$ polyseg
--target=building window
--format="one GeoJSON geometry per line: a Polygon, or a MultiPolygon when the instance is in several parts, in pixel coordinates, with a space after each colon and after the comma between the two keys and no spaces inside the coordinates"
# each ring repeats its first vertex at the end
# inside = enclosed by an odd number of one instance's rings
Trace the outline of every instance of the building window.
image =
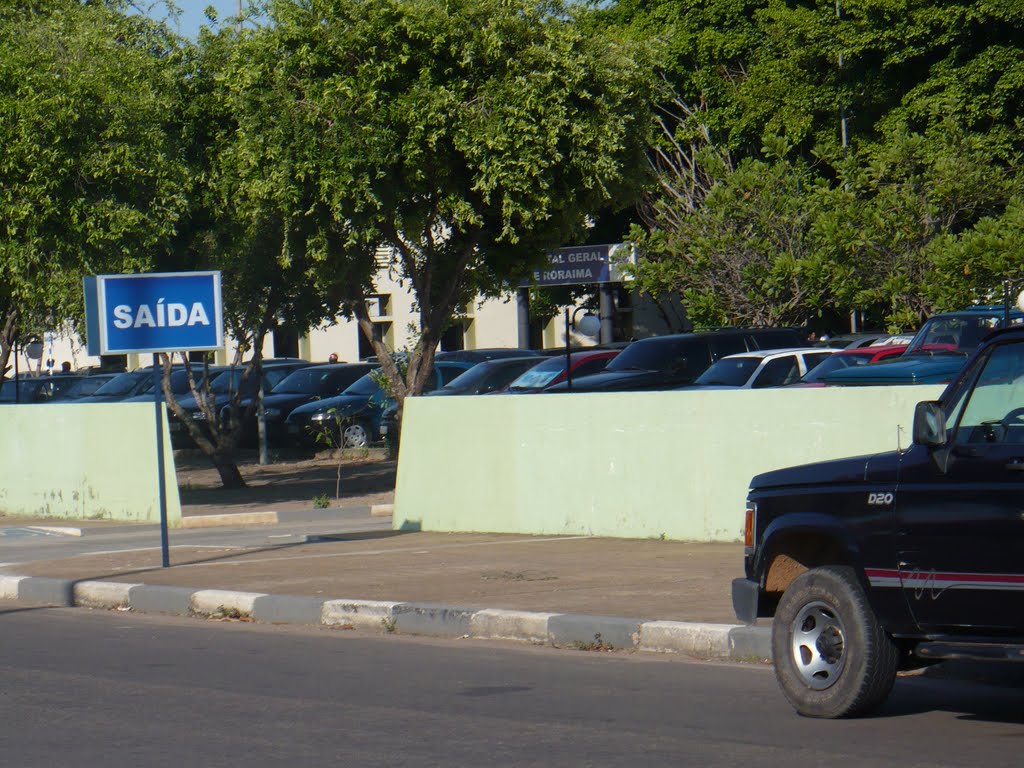
{"type": "Polygon", "coordinates": [[[391,302],[391,294],[375,294],[366,298],[367,312],[371,318],[390,318],[392,313],[391,302]]]}
{"type": "Polygon", "coordinates": [[[465,325],[461,322],[454,322],[441,336],[439,346],[439,351],[455,351],[465,349],[465,325]]]}
{"type": "MultiPolygon", "coordinates": [[[[368,358],[377,356],[377,351],[367,339],[364,333],[359,328],[358,332],[359,350],[359,356],[360,360],[364,360],[368,358]]],[[[385,344],[391,327],[391,322],[375,322],[373,325],[373,332],[374,340],[385,344]]]]}
{"type": "Polygon", "coordinates": [[[276,358],[299,358],[299,338],[297,333],[288,329],[278,327],[272,332],[273,348],[273,356],[276,358]]]}

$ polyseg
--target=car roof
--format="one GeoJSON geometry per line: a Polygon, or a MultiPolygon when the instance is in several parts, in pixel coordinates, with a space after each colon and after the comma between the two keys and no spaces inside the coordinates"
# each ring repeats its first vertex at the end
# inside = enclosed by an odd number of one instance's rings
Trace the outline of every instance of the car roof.
{"type": "Polygon", "coordinates": [[[889,344],[887,345],[872,345],[861,347],[836,349],[834,354],[841,355],[850,355],[871,356],[897,350],[901,351],[906,349],[910,345],[906,344],[889,344]]]}
{"type": "Polygon", "coordinates": [[[736,353],[720,358],[721,359],[748,358],[760,358],[765,359],[780,356],[792,355],[798,353],[830,354],[834,354],[839,351],[831,348],[811,346],[812,347],[798,347],[762,350],[754,350],[746,352],[736,353]]]}

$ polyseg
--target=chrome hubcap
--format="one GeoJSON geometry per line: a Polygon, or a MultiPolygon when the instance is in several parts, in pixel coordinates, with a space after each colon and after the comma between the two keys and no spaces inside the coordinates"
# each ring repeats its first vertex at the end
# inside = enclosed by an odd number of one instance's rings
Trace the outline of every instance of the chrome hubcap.
{"type": "Polygon", "coordinates": [[[815,690],[827,689],[838,681],[845,665],[845,630],[841,619],[829,605],[816,601],[803,606],[792,624],[791,656],[795,667],[806,685],[815,690]]]}

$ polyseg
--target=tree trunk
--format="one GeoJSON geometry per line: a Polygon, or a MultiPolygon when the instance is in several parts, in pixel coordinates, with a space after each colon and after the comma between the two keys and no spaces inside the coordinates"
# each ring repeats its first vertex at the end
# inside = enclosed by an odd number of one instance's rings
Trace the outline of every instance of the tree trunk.
{"type": "Polygon", "coordinates": [[[5,377],[5,373],[10,360],[16,335],[17,310],[11,308],[3,319],[3,324],[0,328],[0,381],[5,377]]]}
{"type": "Polygon", "coordinates": [[[230,489],[245,488],[246,484],[235,462],[229,458],[225,458],[219,454],[214,454],[211,459],[220,476],[223,488],[230,489]]]}

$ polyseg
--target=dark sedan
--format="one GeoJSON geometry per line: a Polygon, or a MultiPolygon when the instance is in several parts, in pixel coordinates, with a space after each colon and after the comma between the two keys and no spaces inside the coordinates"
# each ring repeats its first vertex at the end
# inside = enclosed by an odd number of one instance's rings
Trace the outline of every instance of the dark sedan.
{"type": "Polygon", "coordinates": [[[54,375],[26,376],[4,380],[0,389],[0,404],[36,404],[56,401],[64,391],[71,388],[80,377],[74,375],[56,374],[54,375]]]}
{"type": "Polygon", "coordinates": [[[520,375],[538,365],[543,365],[546,359],[538,355],[494,359],[482,362],[461,374],[444,386],[426,394],[433,396],[468,395],[478,395],[504,391],[513,380],[517,379],[520,375]]]}
{"type": "Polygon", "coordinates": [[[153,381],[153,369],[145,368],[121,373],[110,380],[95,391],[93,395],[80,398],[73,402],[80,403],[107,403],[120,402],[139,394],[153,381]]]}
{"type": "MultiPolygon", "coordinates": [[[[293,372],[310,366],[309,361],[293,360],[277,360],[271,359],[262,361],[262,378],[251,375],[243,380],[243,375],[247,366],[233,366],[223,371],[210,382],[210,395],[213,399],[211,405],[215,418],[219,418],[223,407],[229,403],[236,393],[240,391],[242,399],[256,397],[262,383],[264,391],[269,391],[293,372]]],[[[192,394],[188,394],[176,399],[178,403],[195,421],[204,426],[207,419],[207,413],[192,394]]],[[[181,422],[169,413],[172,444],[176,447],[188,447],[192,442],[181,422]]]]}
{"type": "MultiPolygon", "coordinates": [[[[353,384],[340,395],[299,406],[287,417],[285,426],[290,438],[300,444],[310,445],[320,442],[326,447],[363,448],[380,439],[383,412],[396,402],[380,386],[380,376],[368,373],[353,384]]],[[[474,364],[443,361],[434,363],[434,370],[423,391],[432,391],[472,368],[474,364]]]]}
{"type": "MultiPolygon", "coordinates": [[[[358,380],[376,368],[374,364],[364,363],[347,364],[325,364],[312,366],[292,372],[264,396],[263,404],[267,431],[267,439],[270,444],[280,444],[286,435],[285,420],[296,407],[339,395],[358,380]]],[[[258,429],[256,409],[246,419],[243,440],[251,441],[255,439],[258,429]]],[[[245,398],[239,404],[239,409],[243,414],[253,404],[253,398],[245,398]]],[[[225,421],[232,416],[227,405],[221,416],[225,421]]]]}
{"type": "MultiPolygon", "coordinates": [[[[750,351],[801,346],[804,342],[802,334],[794,329],[777,328],[736,329],[678,334],[641,339],[629,344],[603,371],[572,382],[572,391],[608,391],[667,390],[690,384],[714,362],[724,356],[750,351]]],[[[549,387],[549,392],[564,392],[569,390],[569,381],[549,387]]]]}

